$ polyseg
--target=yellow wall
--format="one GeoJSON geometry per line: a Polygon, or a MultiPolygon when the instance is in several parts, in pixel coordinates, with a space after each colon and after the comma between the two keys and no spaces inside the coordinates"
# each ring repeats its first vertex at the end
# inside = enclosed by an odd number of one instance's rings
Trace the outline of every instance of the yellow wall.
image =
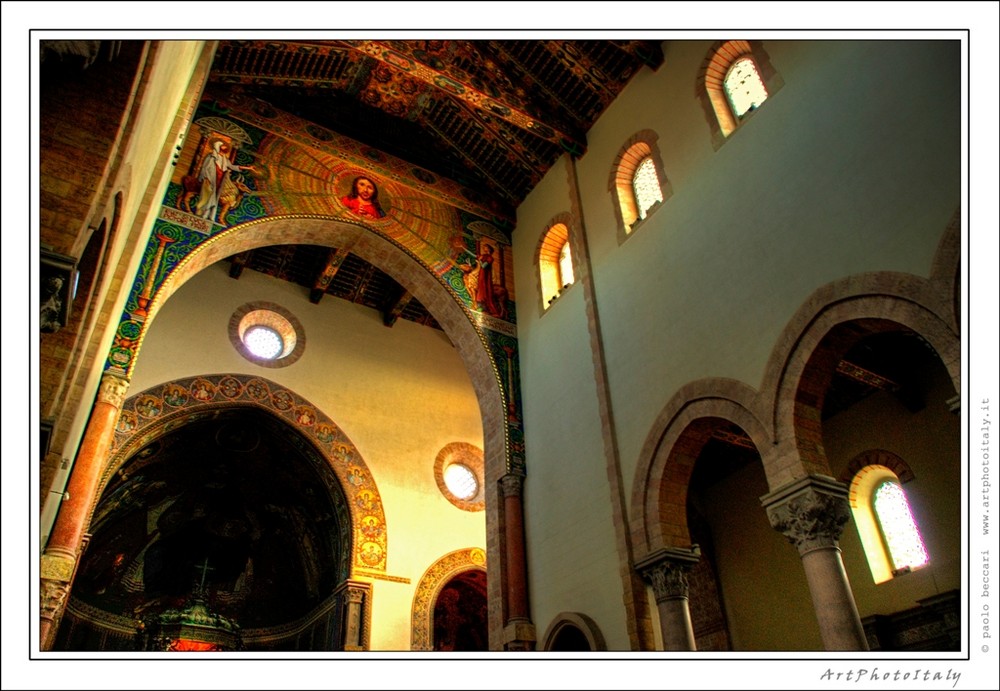
{"type": "Polygon", "coordinates": [[[308,290],[246,269],[239,281],[228,277],[228,261],[208,267],[184,285],[162,306],[140,351],[129,395],[160,383],[187,376],[225,372],[253,374],[281,383],[315,405],[333,420],[354,443],[372,473],[384,505],[388,534],[387,575],[408,579],[407,583],[374,579],[371,648],[377,650],[408,650],[410,646],[410,612],[415,589],[426,568],[455,549],[486,546],[484,512],[465,512],[450,504],[435,485],[434,464],[439,449],[456,440],[482,448],[482,426],[476,397],[458,354],[441,331],[400,319],[391,329],[383,326],[380,313],[327,295],[317,306],[308,301],[308,290]],[[300,360],[285,368],[262,368],[241,357],[228,338],[229,318],[237,308],[251,301],[272,301],[291,311],[302,324],[307,344],[300,360]]]}

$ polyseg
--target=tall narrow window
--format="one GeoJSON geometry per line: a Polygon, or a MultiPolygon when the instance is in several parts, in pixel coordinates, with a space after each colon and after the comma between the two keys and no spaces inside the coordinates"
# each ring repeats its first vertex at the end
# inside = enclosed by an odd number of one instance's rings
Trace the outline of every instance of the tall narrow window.
{"type": "Polygon", "coordinates": [[[883,583],[929,563],[929,555],[901,483],[913,478],[912,472],[903,459],[885,450],[877,449],[860,454],[851,464],[856,470],[851,478],[849,499],[856,528],[875,583],[883,583]]]}
{"type": "Polygon", "coordinates": [[[902,573],[927,563],[928,557],[904,492],[898,483],[888,480],[880,484],[874,493],[873,501],[874,509],[887,549],[894,574],[902,573]]]}
{"type": "Polygon", "coordinates": [[[663,197],[653,160],[649,155],[640,162],[633,178],[633,188],[636,200],[636,205],[639,219],[644,219],[654,203],[663,201],[663,197]]]}
{"type": "Polygon", "coordinates": [[[575,281],[572,252],[567,224],[562,222],[554,222],[543,235],[536,257],[538,265],[543,312],[575,281]]]}
{"type": "Polygon", "coordinates": [[[657,144],[658,135],[653,130],[642,130],[633,135],[620,149],[610,172],[609,186],[618,222],[618,243],[624,242],[640,224],[659,210],[672,193],[671,185],[664,171],[663,164],[657,144]]]}
{"type": "Polygon", "coordinates": [[[759,106],[767,97],[767,91],[760,77],[754,62],[749,56],[743,56],[735,61],[729,69],[724,81],[726,94],[736,117],[741,118],[749,111],[759,106]]]}

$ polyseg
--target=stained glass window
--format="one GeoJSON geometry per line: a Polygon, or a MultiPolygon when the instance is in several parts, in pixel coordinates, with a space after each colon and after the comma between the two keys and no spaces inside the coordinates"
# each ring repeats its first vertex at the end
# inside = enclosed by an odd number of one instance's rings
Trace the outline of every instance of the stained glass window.
{"type": "Polygon", "coordinates": [[[248,329],[243,336],[244,344],[255,356],[269,360],[277,358],[284,351],[284,343],[279,333],[275,330],[266,326],[256,325],[248,329]]]}
{"type": "Polygon", "coordinates": [[[652,158],[647,156],[637,167],[633,180],[633,186],[639,218],[644,220],[648,211],[656,201],[662,202],[663,198],[655,168],[652,158]]]}
{"type": "Polygon", "coordinates": [[[735,61],[728,72],[724,82],[725,90],[736,117],[741,118],[750,110],[759,106],[767,97],[767,91],[758,73],[756,66],[750,57],[742,57],[735,61]]]}
{"type": "Polygon", "coordinates": [[[887,481],[878,486],[874,494],[873,502],[876,515],[887,546],[892,565],[894,571],[922,566],[928,562],[928,556],[903,490],[897,482],[887,481]]]}

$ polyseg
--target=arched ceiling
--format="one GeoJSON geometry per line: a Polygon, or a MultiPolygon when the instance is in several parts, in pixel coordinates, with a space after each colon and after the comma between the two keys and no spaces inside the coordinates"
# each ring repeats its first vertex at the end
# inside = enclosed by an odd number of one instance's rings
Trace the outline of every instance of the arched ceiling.
{"type": "Polygon", "coordinates": [[[344,540],[336,505],[345,501],[331,492],[314,464],[288,437],[295,432],[265,412],[235,407],[175,428],[137,452],[110,479],[95,510],[90,544],[82,560],[72,595],[93,608],[115,615],[140,618],[185,605],[200,588],[214,611],[235,621],[244,628],[277,626],[303,616],[327,598],[342,577],[350,547],[344,540]]]}

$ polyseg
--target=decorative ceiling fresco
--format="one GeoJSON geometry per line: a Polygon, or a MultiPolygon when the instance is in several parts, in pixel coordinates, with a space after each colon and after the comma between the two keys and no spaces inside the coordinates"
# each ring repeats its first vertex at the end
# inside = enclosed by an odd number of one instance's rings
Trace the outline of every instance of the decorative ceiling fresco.
{"type": "MultiPolygon", "coordinates": [[[[411,164],[420,178],[450,183],[452,196],[474,203],[509,237],[516,208],[564,152],[582,156],[586,149],[586,132],[642,66],[658,67],[664,59],[659,41],[453,40],[359,41],[222,41],[219,46],[206,90],[228,100],[240,96],[269,104],[308,123],[316,134],[339,133],[365,146],[367,152],[381,152],[411,164]]],[[[313,303],[328,295],[377,309],[389,327],[399,318],[438,328],[426,309],[389,276],[346,251],[338,254],[302,246],[280,250],[289,263],[276,261],[271,247],[232,258],[231,276],[238,277],[245,267],[308,287],[313,303]]]]}
{"type": "Polygon", "coordinates": [[[611,40],[337,40],[288,42],[221,41],[209,79],[209,88],[223,85],[418,166],[459,184],[508,219],[557,158],[566,152],[579,156],[587,150],[586,133],[642,66],[658,67],[664,61],[660,41],[611,40]]]}

